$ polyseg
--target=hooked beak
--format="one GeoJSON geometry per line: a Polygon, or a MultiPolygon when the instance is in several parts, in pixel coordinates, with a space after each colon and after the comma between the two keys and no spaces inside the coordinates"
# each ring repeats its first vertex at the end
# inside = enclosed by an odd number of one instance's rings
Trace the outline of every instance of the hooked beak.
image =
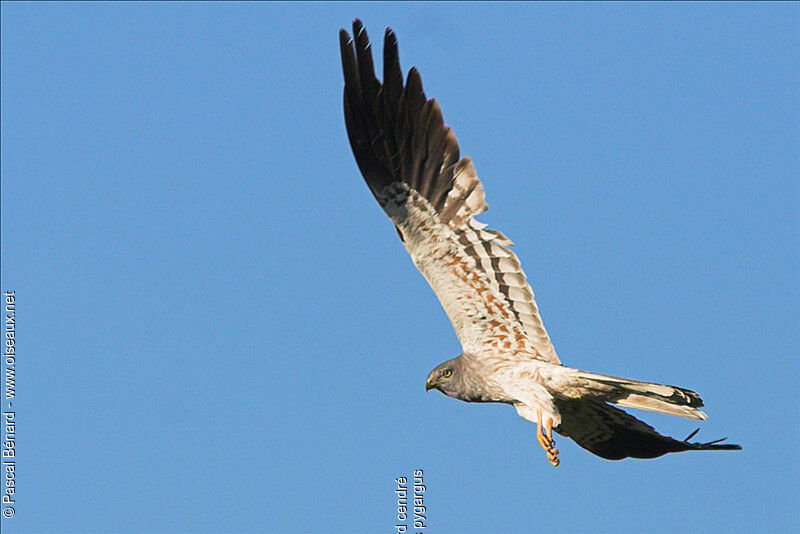
{"type": "Polygon", "coordinates": [[[428,378],[426,382],[425,389],[426,392],[437,387],[434,380],[432,376],[428,378]]]}

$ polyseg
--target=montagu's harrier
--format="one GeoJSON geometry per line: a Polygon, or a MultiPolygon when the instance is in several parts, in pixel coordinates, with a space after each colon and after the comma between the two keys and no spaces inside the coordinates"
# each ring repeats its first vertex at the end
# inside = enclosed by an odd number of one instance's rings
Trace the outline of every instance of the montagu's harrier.
{"type": "Polygon", "coordinates": [[[653,458],[669,453],[691,450],[739,450],[738,445],[688,442],[694,434],[681,441],[659,434],[652,427],[608,403],[706,420],[699,394],[683,388],[593,373],[562,365],[544,327],[531,288],[507,237],[473,218],[487,209],[483,187],[470,160],[459,156],[459,147],[452,130],[444,125],[438,102],[425,96],[418,71],[412,67],[404,83],[399,61],[396,36],[389,28],[385,33],[382,83],[375,78],[369,38],[360,21],[353,23],[354,40],[344,29],[339,33],[344,77],[344,112],[347,132],[359,168],[375,198],[393,223],[411,258],[439,298],[462,344],[462,354],[435,367],[427,377],[426,390],[437,389],[449,396],[469,402],[499,402],[513,405],[521,416],[537,424],[537,437],[554,467],[560,462],[551,432],[567,436],[592,453],[608,459],[653,458]]]}

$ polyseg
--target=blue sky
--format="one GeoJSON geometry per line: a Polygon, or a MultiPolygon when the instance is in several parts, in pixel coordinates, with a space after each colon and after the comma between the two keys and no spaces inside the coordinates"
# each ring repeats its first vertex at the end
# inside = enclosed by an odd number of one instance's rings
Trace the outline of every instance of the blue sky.
{"type": "MultiPolygon", "coordinates": [[[[710,4],[22,4],[2,3],[2,288],[17,294],[17,515],[1,524],[5,532],[387,532],[396,525],[395,478],[424,470],[428,532],[779,532],[798,529],[798,351],[800,343],[798,5],[710,4]],[[361,179],[346,140],[337,31],[359,16],[377,43],[387,25],[398,33],[402,68],[417,67],[484,183],[491,209],[480,218],[514,240],[560,358],[579,368],[691,387],[703,395],[709,416],[697,438],[727,437],[745,448],[742,452],[675,454],[655,460],[605,461],[560,438],[562,464],[553,470],[536,441],[534,427],[503,405],[468,405],[422,389],[429,369],[461,351],[446,316],[361,179]]],[[[698,426],[690,420],[637,411],[661,431],[682,438],[698,426]]]]}

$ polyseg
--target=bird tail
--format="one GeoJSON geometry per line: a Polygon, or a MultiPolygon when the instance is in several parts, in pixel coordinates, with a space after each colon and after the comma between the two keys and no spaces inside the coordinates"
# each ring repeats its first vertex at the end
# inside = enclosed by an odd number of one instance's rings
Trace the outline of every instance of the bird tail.
{"type": "Polygon", "coordinates": [[[622,406],[660,412],[695,419],[705,420],[708,416],[698,408],[703,406],[703,401],[697,393],[687,389],[674,386],[646,382],[637,380],[576,370],[572,378],[578,381],[575,385],[585,392],[596,395],[606,401],[622,406]]]}

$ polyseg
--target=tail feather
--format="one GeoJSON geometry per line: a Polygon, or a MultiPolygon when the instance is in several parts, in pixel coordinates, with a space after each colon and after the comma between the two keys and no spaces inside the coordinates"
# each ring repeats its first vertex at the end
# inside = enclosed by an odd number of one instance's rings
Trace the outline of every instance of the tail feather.
{"type": "Polygon", "coordinates": [[[575,376],[589,393],[594,393],[604,400],[622,406],[660,412],[695,419],[703,420],[707,419],[707,415],[698,408],[703,407],[703,401],[696,392],[680,387],[647,382],[631,379],[582,371],[578,371],[575,376]]]}

